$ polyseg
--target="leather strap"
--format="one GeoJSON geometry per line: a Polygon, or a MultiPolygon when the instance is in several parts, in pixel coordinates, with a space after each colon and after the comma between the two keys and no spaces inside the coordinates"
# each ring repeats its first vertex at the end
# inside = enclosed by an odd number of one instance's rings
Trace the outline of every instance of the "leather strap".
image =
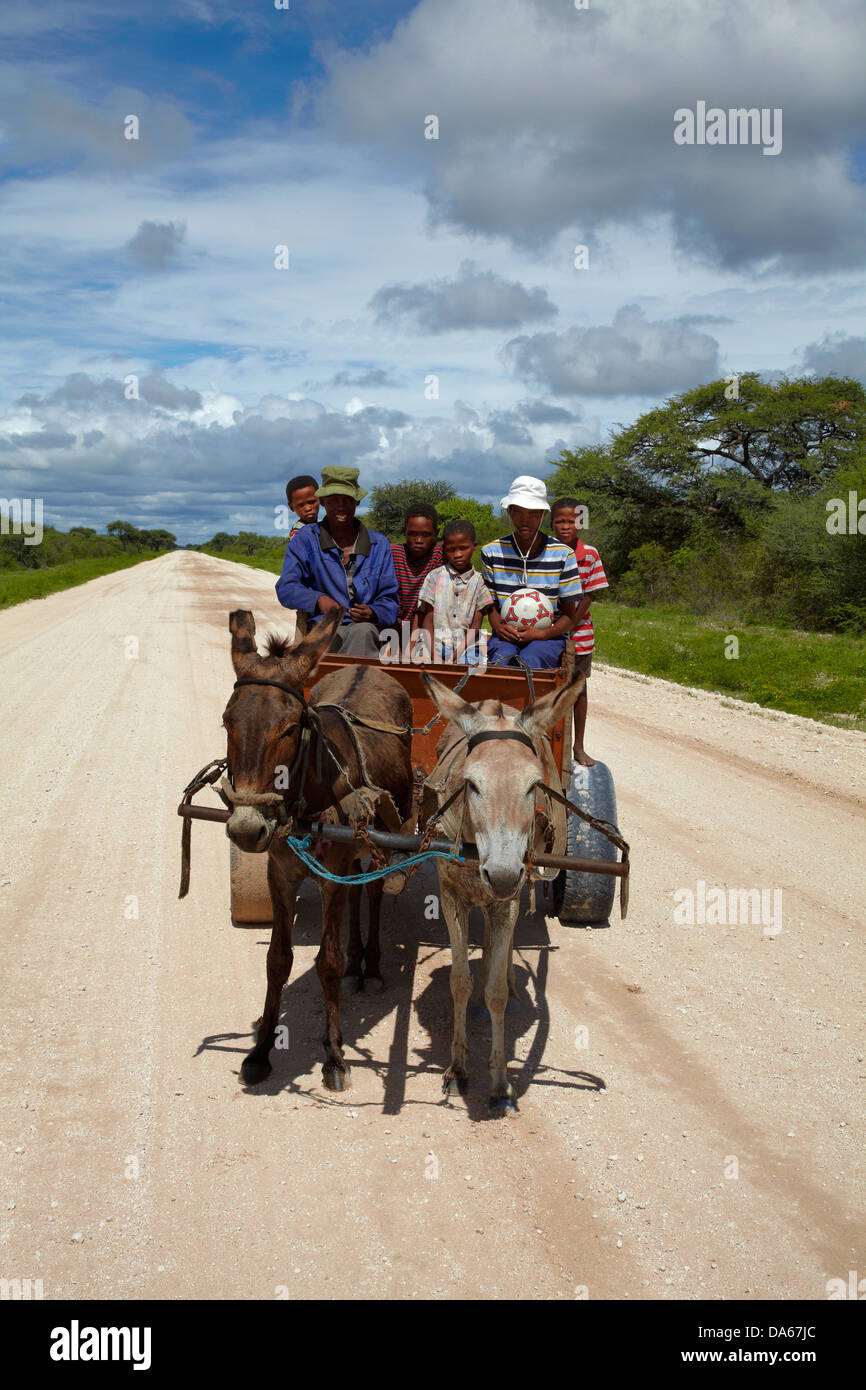
{"type": "Polygon", "coordinates": [[[468,741],[467,754],[472,752],[475,747],[484,742],[494,740],[508,740],[520,742],[526,746],[534,753],[536,752],[532,739],[524,732],[517,730],[504,730],[502,731],[485,731],[472,736],[468,741]]]}
{"type": "Polygon", "coordinates": [[[248,676],[239,678],[234,684],[234,689],[247,685],[264,685],[273,686],[280,689],[299,700],[305,706],[307,701],[301,692],[285,683],[274,679],[248,676]]]}

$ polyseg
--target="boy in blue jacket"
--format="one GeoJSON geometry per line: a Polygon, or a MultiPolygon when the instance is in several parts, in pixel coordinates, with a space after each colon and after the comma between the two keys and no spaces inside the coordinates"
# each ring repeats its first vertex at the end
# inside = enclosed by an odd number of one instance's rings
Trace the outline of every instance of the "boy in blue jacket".
{"type": "Polygon", "coordinates": [[[341,465],[329,465],[322,468],[322,484],[315,493],[325,508],[326,520],[306,524],[287,547],[282,572],[275,588],[281,605],[307,614],[309,623],[320,621],[326,612],[343,605],[348,611],[329,649],[346,654],[373,657],[379,656],[379,628],[394,626],[398,608],[398,585],[389,541],[383,534],[366,528],[354,515],[357,505],[367,492],[357,484],[359,469],[341,465]]]}

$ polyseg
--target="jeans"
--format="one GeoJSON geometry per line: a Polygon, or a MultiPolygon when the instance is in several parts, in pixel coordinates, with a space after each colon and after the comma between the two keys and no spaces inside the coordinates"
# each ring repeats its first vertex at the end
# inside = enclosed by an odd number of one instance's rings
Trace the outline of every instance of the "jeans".
{"type": "Polygon", "coordinates": [[[523,644],[513,643],[491,634],[487,643],[487,658],[488,664],[497,666],[517,664],[515,657],[520,656],[527,665],[535,669],[557,667],[561,663],[565,642],[565,637],[549,639],[535,639],[523,644]]]}

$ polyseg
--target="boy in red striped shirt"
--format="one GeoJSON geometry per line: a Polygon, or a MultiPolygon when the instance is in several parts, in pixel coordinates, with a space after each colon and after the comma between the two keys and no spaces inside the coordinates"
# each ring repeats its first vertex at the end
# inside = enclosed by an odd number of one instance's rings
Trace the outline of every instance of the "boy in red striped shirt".
{"type": "Polygon", "coordinates": [[[442,564],[442,543],[438,540],[439,516],[432,504],[420,502],[411,504],[406,511],[404,518],[405,543],[392,542],[391,548],[398,585],[399,599],[397,622],[409,620],[413,632],[419,624],[418,598],[423,582],[431,571],[442,564]]]}
{"type": "MultiPolygon", "coordinates": [[[[557,538],[574,549],[584,594],[577,604],[574,629],[571,636],[575,651],[575,667],[589,678],[591,674],[592,653],[594,649],[594,628],[589,612],[592,595],[609,586],[598,551],[580,540],[579,525],[584,510],[575,498],[561,498],[554,502],[551,513],[551,526],[557,538]]],[[[584,738],[588,704],[586,686],[574,706],[574,762],[582,766],[594,766],[594,760],[584,750],[584,738]]]]}

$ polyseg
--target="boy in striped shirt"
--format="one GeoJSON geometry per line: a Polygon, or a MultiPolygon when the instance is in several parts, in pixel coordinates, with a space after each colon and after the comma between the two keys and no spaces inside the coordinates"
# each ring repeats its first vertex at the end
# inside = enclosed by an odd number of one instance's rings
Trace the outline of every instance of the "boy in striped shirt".
{"type": "Polygon", "coordinates": [[[431,504],[420,502],[409,505],[404,518],[405,543],[393,542],[391,546],[399,593],[398,623],[409,620],[413,632],[418,625],[418,598],[422,585],[432,570],[442,565],[442,544],[437,538],[439,527],[439,515],[431,504]]]}
{"type": "MultiPolygon", "coordinates": [[[[552,528],[559,540],[573,548],[580,573],[584,596],[577,606],[575,627],[571,637],[575,651],[575,666],[588,678],[591,674],[591,663],[594,646],[594,628],[589,612],[592,595],[609,586],[598,551],[580,540],[578,523],[583,510],[575,498],[561,498],[554,502],[551,514],[552,528]]],[[[575,736],[573,757],[575,762],[583,766],[594,766],[594,761],[584,750],[584,739],[588,705],[586,686],[575,704],[574,722],[575,736]]]]}
{"type": "Polygon", "coordinates": [[[487,661],[494,665],[515,664],[518,656],[532,668],[550,668],[560,665],[567,635],[572,631],[577,603],[583,593],[574,549],[542,532],[541,526],[549,506],[544,481],[525,474],[515,479],[501,505],[507,512],[512,526],[512,534],[482,547],[482,577],[495,602],[489,616],[493,634],[487,646],[487,661]],[[511,593],[522,588],[536,588],[550,599],[554,607],[554,621],[541,638],[522,632],[502,619],[501,610],[504,602],[511,593]]]}

